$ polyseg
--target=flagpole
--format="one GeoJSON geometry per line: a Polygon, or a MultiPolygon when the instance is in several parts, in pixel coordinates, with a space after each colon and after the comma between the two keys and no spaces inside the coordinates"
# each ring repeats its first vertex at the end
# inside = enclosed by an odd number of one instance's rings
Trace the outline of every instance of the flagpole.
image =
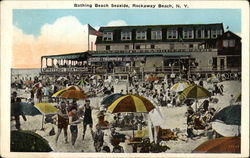
{"type": "Polygon", "coordinates": [[[89,51],[89,23],[88,25],[88,53],[89,51]]]}

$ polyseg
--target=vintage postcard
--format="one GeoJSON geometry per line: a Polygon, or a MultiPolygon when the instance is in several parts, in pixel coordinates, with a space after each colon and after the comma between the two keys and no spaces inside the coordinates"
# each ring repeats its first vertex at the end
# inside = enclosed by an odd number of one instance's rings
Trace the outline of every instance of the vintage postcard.
{"type": "Polygon", "coordinates": [[[247,1],[107,1],[1,1],[1,142],[1,157],[33,157],[37,156],[48,157],[158,157],[249,157],[249,5],[247,1]]]}

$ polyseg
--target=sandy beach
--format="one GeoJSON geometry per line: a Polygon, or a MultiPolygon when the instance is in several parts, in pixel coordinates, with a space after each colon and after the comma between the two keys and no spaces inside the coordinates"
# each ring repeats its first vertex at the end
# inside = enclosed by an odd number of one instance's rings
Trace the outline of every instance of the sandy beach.
{"type": "MultiPolygon", "coordinates": [[[[33,131],[37,133],[43,137],[48,141],[54,152],[95,152],[95,150],[92,139],[90,130],[91,129],[87,128],[86,135],[84,141],[82,141],[82,135],[83,127],[82,123],[78,125],[78,137],[76,141],[75,148],[72,148],[71,143],[65,144],[64,141],[63,131],[56,146],[55,141],[55,136],[49,136],[49,131],[54,127],[57,133],[57,129],[56,125],[48,123],[44,125],[45,130],[40,130],[42,125],[42,115],[37,115],[35,116],[26,116],[28,121],[24,121],[21,118],[21,130],[29,130],[33,131]]],[[[185,113],[187,108],[184,104],[180,107],[159,107],[165,121],[162,127],[168,129],[172,129],[179,128],[185,134],[187,127],[185,113]]],[[[218,94],[212,97],[216,98],[220,101],[217,103],[210,103],[209,106],[219,110],[229,105],[230,95],[233,94],[234,96],[241,93],[241,81],[225,81],[218,83],[224,85],[224,89],[223,96],[218,94]]],[[[170,153],[189,153],[202,143],[209,139],[205,136],[195,140],[189,139],[188,141],[174,140],[167,141],[167,145],[170,149],[165,152],[170,153]]],[[[103,97],[94,97],[90,99],[91,106],[96,107],[101,107],[100,103],[103,97]]],[[[105,134],[104,139],[104,145],[109,146],[112,150],[112,146],[109,140],[110,130],[106,129],[107,130],[103,130],[105,134]]],[[[121,89],[126,89],[126,83],[120,83],[118,84],[114,84],[115,93],[120,92],[121,89]]],[[[123,146],[126,153],[132,153],[132,146],[128,145],[127,146],[127,142],[123,142],[119,145],[123,146]]],[[[92,113],[93,118],[94,132],[95,130],[95,126],[98,121],[97,116],[98,110],[93,110],[92,113]]],[[[30,94],[25,92],[23,89],[17,91],[18,95],[16,96],[27,98],[30,94]]],[[[110,122],[110,123],[114,121],[113,118],[114,115],[106,112],[105,115],[105,119],[110,122]]],[[[126,134],[132,136],[132,130],[126,131],[117,128],[118,132],[126,134]]],[[[15,130],[14,120],[11,123],[11,130],[15,130]]],[[[78,101],[77,104],[79,105],[83,105],[85,101],[78,101]]],[[[205,88],[210,85],[204,81],[204,86],[205,88]]],[[[68,128],[68,135],[69,141],[71,133],[68,128]]],[[[202,103],[203,99],[198,101],[198,105],[202,103]]],[[[156,85],[156,89],[160,89],[160,85],[156,85]]]]}

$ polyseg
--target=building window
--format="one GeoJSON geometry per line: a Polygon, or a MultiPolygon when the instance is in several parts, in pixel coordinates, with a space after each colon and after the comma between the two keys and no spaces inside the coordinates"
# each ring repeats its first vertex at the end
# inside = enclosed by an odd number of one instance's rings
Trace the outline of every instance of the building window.
{"type": "Polygon", "coordinates": [[[110,45],[106,45],[106,50],[110,50],[110,45]]]}
{"type": "Polygon", "coordinates": [[[177,39],[178,35],[178,31],[176,30],[168,30],[167,33],[167,38],[170,39],[177,39]]]}
{"type": "Polygon", "coordinates": [[[229,47],[235,47],[235,40],[229,40],[229,47]]]}
{"type": "Polygon", "coordinates": [[[196,32],[196,38],[199,39],[204,38],[204,30],[201,29],[197,29],[196,32]]]}
{"type": "Polygon", "coordinates": [[[151,39],[157,40],[162,39],[162,31],[152,31],[151,34],[151,39]]]}
{"type": "Polygon", "coordinates": [[[189,44],[189,48],[192,49],[194,48],[194,45],[193,44],[189,44]]]}
{"type": "Polygon", "coordinates": [[[128,50],[129,49],[129,45],[125,45],[124,48],[124,49],[128,50]]]}
{"type": "Polygon", "coordinates": [[[194,30],[183,30],[183,38],[186,39],[193,39],[194,34],[193,31],[194,30]]]}
{"type": "Polygon", "coordinates": [[[139,40],[146,40],[147,38],[147,32],[145,31],[137,31],[136,34],[136,39],[139,40]]]}
{"type": "Polygon", "coordinates": [[[152,44],[150,48],[153,49],[155,49],[155,45],[152,44]]]}
{"type": "Polygon", "coordinates": [[[211,36],[212,38],[216,38],[220,35],[222,35],[222,30],[218,30],[212,29],[211,32],[211,36]]]}
{"type": "Polygon", "coordinates": [[[132,36],[131,32],[121,32],[121,40],[131,40],[132,36]]]}
{"type": "Polygon", "coordinates": [[[140,49],[140,45],[136,45],[136,49],[140,49]]]}
{"type": "Polygon", "coordinates": [[[204,32],[204,36],[205,38],[209,38],[210,36],[210,30],[209,29],[205,29],[204,32]]]}
{"type": "Polygon", "coordinates": [[[113,32],[104,32],[103,35],[103,41],[112,41],[113,39],[113,32]]]}

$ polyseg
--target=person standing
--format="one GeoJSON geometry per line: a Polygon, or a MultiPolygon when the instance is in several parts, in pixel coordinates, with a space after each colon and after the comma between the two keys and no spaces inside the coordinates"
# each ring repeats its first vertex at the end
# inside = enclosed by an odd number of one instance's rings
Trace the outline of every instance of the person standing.
{"type": "Polygon", "coordinates": [[[19,127],[21,127],[20,120],[20,116],[19,118],[20,114],[22,116],[24,121],[26,121],[27,120],[21,109],[21,104],[20,106],[21,100],[21,98],[15,98],[17,99],[12,98],[11,103],[11,116],[15,116],[14,117],[16,123],[15,126],[17,130],[18,130],[22,129],[19,127]]]}
{"type": "Polygon", "coordinates": [[[65,102],[61,102],[58,114],[53,117],[53,118],[57,120],[58,131],[56,137],[56,141],[55,139],[56,145],[58,140],[58,139],[62,130],[64,130],[65,145],[67,143],[68,143],[67,135],[67,131],[69,122],[68,112],[66,107],[66,103],[65,102]]]}
{"type": "Polygon", "coordinates": [[[85,102],[86,102],[84,106],[85,110],[84,112],[83,127],[83,133],[82,140],[84,140],[85,135],[87,127],[88,124],[91,131],[92,137],[93,139],[93,131],[92,129],[93,125],[92,112],[92,108],[90,106],[90,100],[86,100],[85,102]]]}
{"type": "Polygon", "coordinates": [[[73,106],[72,106],[69,113],[69,120],[71,135],[71,143],[73,147],[73,149],[77,138],[78,133],[78,129],[77,124],[81,122],[80,121],[77,115],[77,107],[73,106]]]}
{"type": "Polygon", "coordinates": [[[93,137],[94,141],[94,145],[96,152],[100,152],[103,145],[104,139],[104,133],[101,129],[101,127],[98,123],[96,126],[96,132],[94,132],[93,137]]]}

